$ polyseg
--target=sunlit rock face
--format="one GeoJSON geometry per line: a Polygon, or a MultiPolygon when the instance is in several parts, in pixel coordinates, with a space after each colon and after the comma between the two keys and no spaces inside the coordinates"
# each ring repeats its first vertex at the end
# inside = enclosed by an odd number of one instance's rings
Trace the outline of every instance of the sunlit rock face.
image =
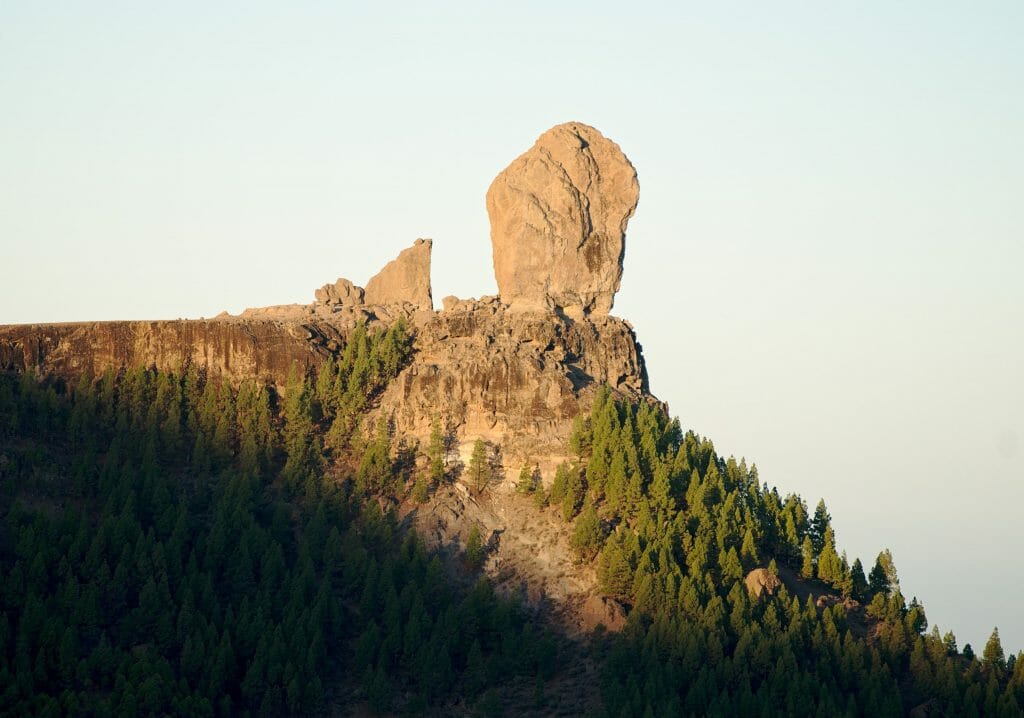
{"type": "Polygon", "coordinates": [[[447,424],[467,447],[479,436],[502,448],[506,465],[517,470],[527,460],[540,465],[545,477],[552,476],[555,466],[568,457],[568,440],[576,415],[588,411],[595,392],[602,386],[634,401],[649,396],[643,354],[629,323],[609,315],[573,320],[553,313],[515,312],[493,296],[476,300],[460,300],[444,312],[414,314],[412,324],[415,335],[412,363],[387,387],[380,400],[380,411],[392,421],[397,431],[426,445],[434,419],[447,424]]]}
{"type": "Polygon", "coordinates": [[[388,263],[380,272],[368,281],[363,298],[367,305],[397,305],[408,304],[417,309],[432,309],[432,300],[430,274],[432,239],[417,239],[412,246],[402,251],[397,258],[388,263]]]}

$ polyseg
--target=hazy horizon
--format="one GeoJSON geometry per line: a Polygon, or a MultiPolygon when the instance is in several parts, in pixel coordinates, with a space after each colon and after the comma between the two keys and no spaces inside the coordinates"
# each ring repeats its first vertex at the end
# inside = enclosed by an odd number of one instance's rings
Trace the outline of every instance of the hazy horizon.
{"type": "Polygon", "coordinates": [[[640,205],[628,228],[624,278],[612,313],[630,320],[644,349],[652,389],[688,427],[714,440],[719,452],[756,462],[762,480],[814,503],[825,497],[841,548],[868,564],[886,546],[894,553],[905,595],[922,599],[930,621],[979,651],[996,624],[1007,652],[1024,649],[1024,624],[1016,607],[1024,588],[1023,544],[1024,455],[1024,131],[1024,5],[1008,2],[969,7],[930,3],[833,7],[746,4],[744,8],[613,5],[411,8],[246,5],[244,12],[189,3],[163,7],[25,4],[0,10],[0,155],[0,323],[197,317],[273,304],[312,302],[314,289],[341,276],[361,284],[417,237],[433,237],[433,298],[495,294],[484,193],[493,177],[550,126],[568,120],[587,122],[618,143],[639,171],[640,205]]]}

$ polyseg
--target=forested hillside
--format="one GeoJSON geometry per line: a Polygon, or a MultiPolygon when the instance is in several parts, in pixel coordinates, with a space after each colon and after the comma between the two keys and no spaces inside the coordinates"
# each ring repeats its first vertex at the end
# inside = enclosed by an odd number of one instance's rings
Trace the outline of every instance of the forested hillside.
{"type": "MultiPolygon", "coordinates": [[[[517,601],[498,597],[478,569],[486,547],[474,542],[463,562],[441,561],[390,510],[399,501],[426,501],[438,482],[452,480],[432,448],[408,444],[383,420],[368,427],[365,412],[410,358],[411,340],[403,322],[383,332],[358,327],[337,357],[309,376],[294,375],[280,393],[255,381],[232,385],[187,369],[175,374],[143,368],[83,378],[73,386],[38,381],[31,373],[0,375],[0,712],[5,715],[221,715],[344,714],[355,702],[379,713],[517,715],[527,710],[557,712],[557,678],[579,654],[559,632],[517,601]],[[513,703],[513,686],[529,686],[530,705],[513,703]]],[[[868,570],[841,552],[824,502],[811,512],[801,498],[771,490],[742,462],[717,456],[710,441],[682,431],[656,404],[622,402],[605,390],[575,427],[570,450],[578,459],[561,467],[546,491],[525,467],[521,480],[523,510],[559,512],[581,565],[596,565],[602,591],[629,609],[629,621],[620,635],[598,631],[583,647],[602,668],[592,684],[571,688],[598,694],[607,716],[795,715],[1024,715],[1024,659],[1004,655],[996,633],[979,656],[928,624],[922,604],[902,596],[891,555],[883,551],[868,570]],[[773,593],[753,597],[743,578],[758,566],[783,582],[773,593]]]]}
{"type": "Polygon", "coordinates": [[[604,670],[603,694],[608,715],[900,716],[919,706],[920,714],[1018,716],[1024,705],[1024,660],[1019,656],[1006,659],[995,631],[979,660],[967,646],[960,652],[953,634],[928,625],[923,605],[902,595],[890,552],[882,551],[867,576],[859,559],[851,564],[839,550],[824,501],[811,515],[799,495],[783,496],[759,481],[755,468],[717,456],[711,442],[687,432],[655,406],[622,404],[605,393],[595,403],[591,415],[579,424],[572,440],[580,462],[561,474],[568,480],[554,483],[549,500],[560,504],[567,519],[577,513],[574,536],[583,559],[595,554],[603,590],[633,606],[628,628],[614,643],[604,670]],[[742,577],[756,566],[791,576],[793,588],[808,595],[803,602],[783,584],[774,595],[753,598],[742,577]]]}
{"type": "Polygon", "coordinates": [[[275,715],[319,713],[341,684],[361,686],[372,707],[383,711],[396,702],[412,712],[453,700],[459,693],[480,696],[491,684],[516,674],[545,675],[552,670],[557,644],[513,605],[496,599],[485,580],[467,589],[451,581],[438,558],[427,555],[415,535],[399,533],[393,516],[384,515],[369,493],[394,493],[401,474],[386,431],[366,443],[357,421],[368,400],[402,367],[410,347],[403,325],[384,333],[356,332],[338,363],[328,363],[314,380],[295,376],[281,398],[255,383],[234,388],[189,372],[179,375],[143,370],[82,380],[73,388],[39,385],[31,374],[0,376],[0,489],[4,510],[0,539],[0,713],[7,715],[275,715]],[[331,457],[347,452],[365,456],[354,476],[338,477],[328,469],[331,457]]]}

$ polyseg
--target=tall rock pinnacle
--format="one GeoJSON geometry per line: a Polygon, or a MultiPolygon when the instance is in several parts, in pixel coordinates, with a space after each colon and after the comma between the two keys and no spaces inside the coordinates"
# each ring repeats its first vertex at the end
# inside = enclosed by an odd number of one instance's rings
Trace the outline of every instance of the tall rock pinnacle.
{"type": "Polygon", "coordinates": [[[639,187],[635,169],[618,146],[595,129],[579,122],[557,125],[541,135],[532,148],[516,159],[494,179],[485,197],[491,225],[494,268],[501,300],[515,310],[542,310],[557,307],[572,316],[608,314],[620,285],[626,226],[638,203],[639,187]]]}

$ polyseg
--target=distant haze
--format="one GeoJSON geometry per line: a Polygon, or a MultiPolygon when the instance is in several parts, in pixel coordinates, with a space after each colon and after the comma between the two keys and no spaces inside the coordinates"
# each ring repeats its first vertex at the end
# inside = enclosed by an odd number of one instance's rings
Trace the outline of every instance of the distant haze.
{"type": "Polygon", "coordinates": [[[980,650],[995,623],[1009,652],[1024,648],[1024,521],[1024,51],[1024,4],[991,2],[669,4],[575,3],[456,4],[248,3],[230,9],[205,3],[6,3],[0,19],[0,323],[103,319],[199,317],[266,304],[312,301],[314,288],[343,275],[360,284],[417,237],[434,238],[433,297],[495,293],[484,194],[491,179],[546,128],[569,119],[590,123],[620,144],[639,171],[640,205],[628,231],[624,282],[613,313],[631,319],[644,346],[653,390],[687,426],[714,439],[719,450],[757,463],[763,481],[829,504],[840,545],[869,564],[882,547],[892,548],[905,594],[923,599],[930,620],[980,650]]]}

